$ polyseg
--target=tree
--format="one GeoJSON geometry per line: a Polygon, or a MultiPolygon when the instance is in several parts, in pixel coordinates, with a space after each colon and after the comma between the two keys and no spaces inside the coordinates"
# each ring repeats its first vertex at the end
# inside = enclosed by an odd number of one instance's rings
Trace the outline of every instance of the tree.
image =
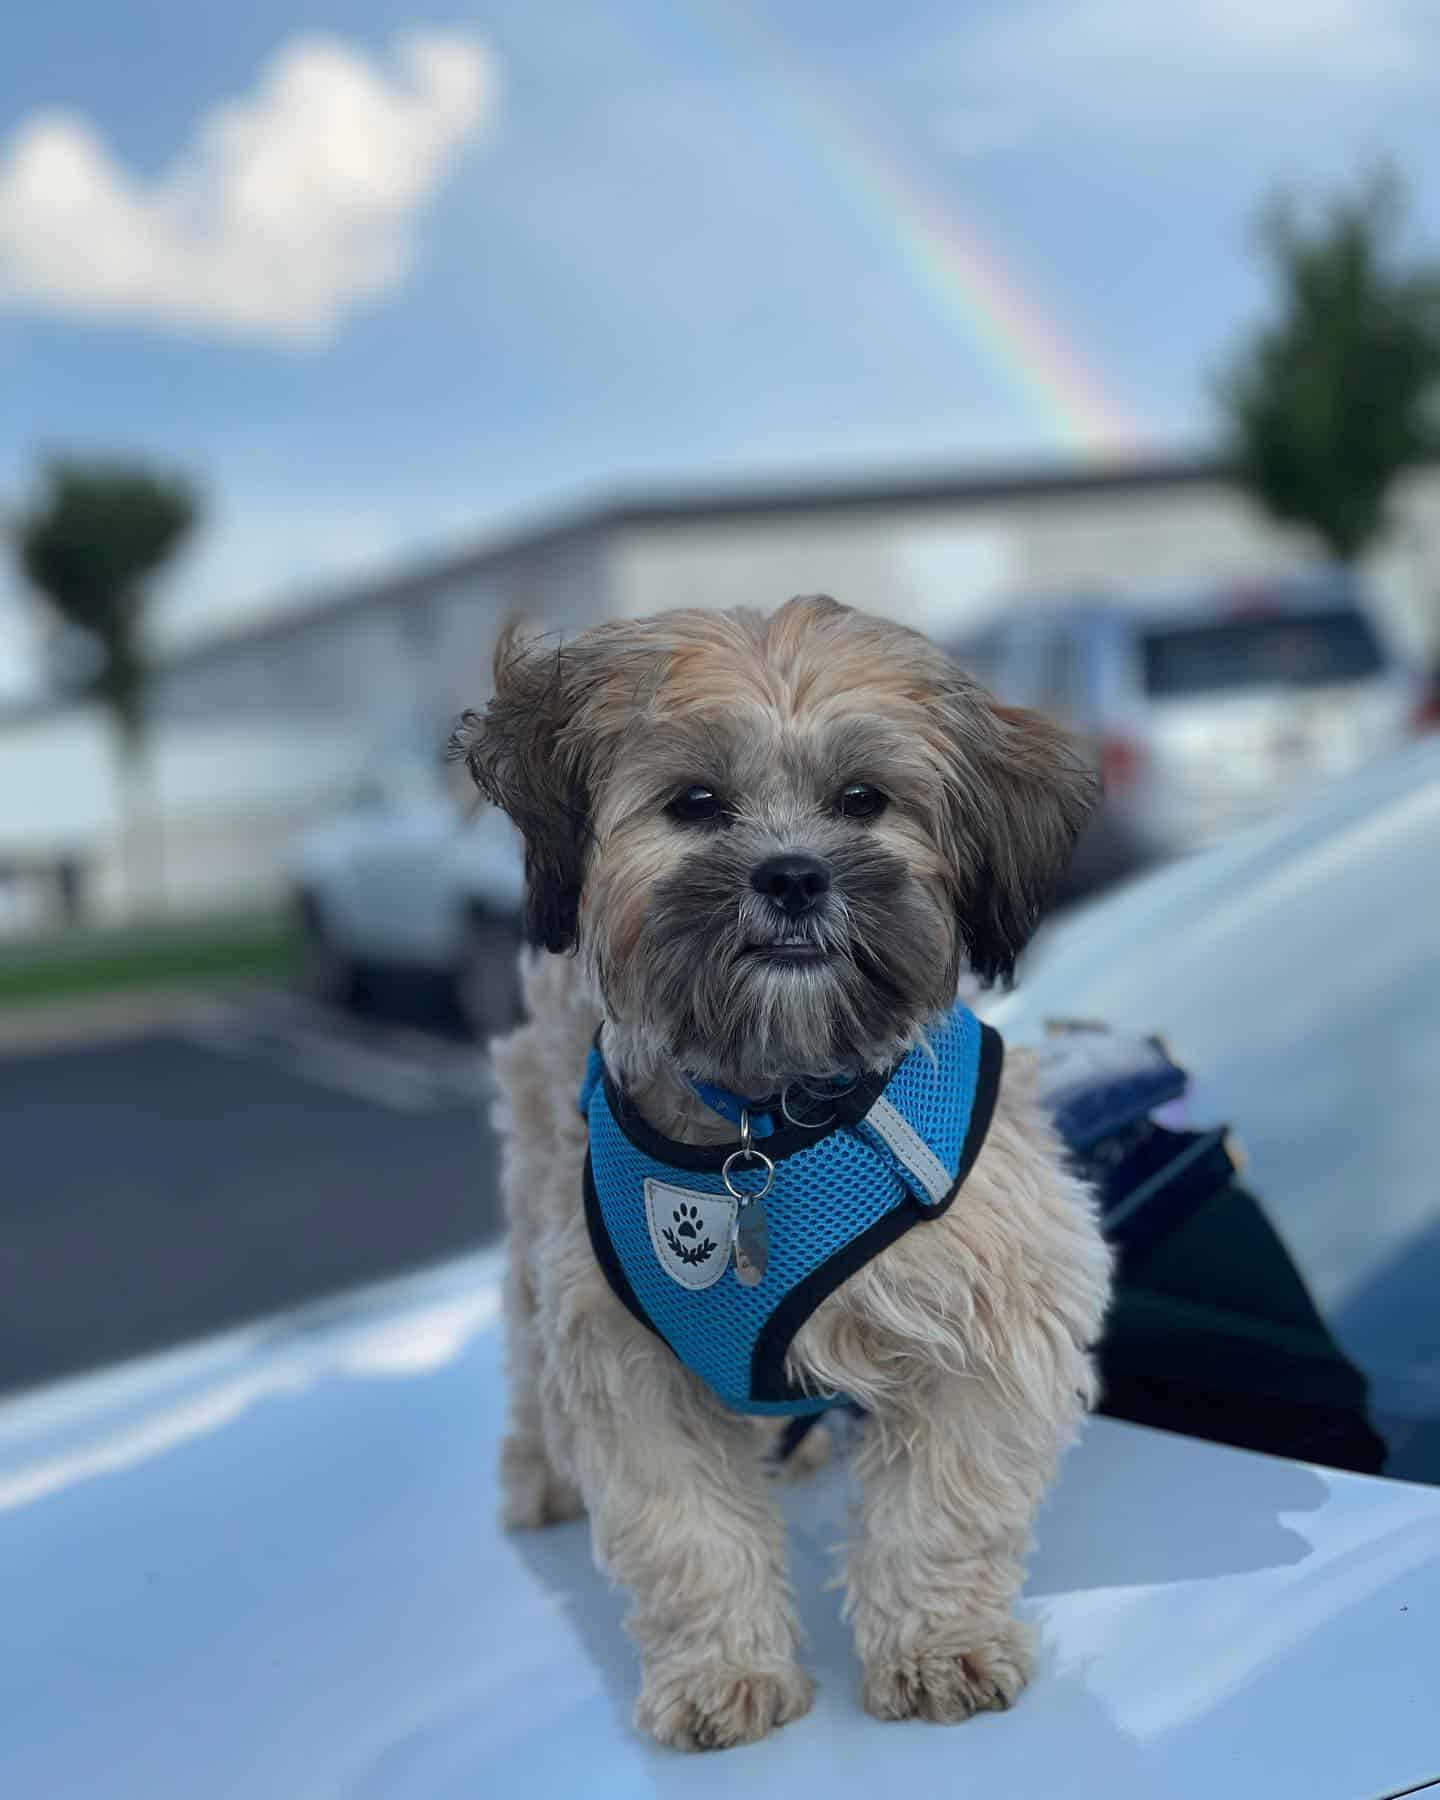
{"type": "Polygon", "coordinates": [[[141,627],[151,579],[179,547],[196,522],[199,509],[194,490],[183,480],[127,463],[57,459],[46,469],[39,495],[17,521],[16,536],[21,563],[30,585],[48,602],[62,625],[80,636],[93,658],[86,685],[105,703],[127,748],[137,747],[144,729],[144,666],[141,627]]]}
{"type": "Polygon", "coordinates": [[[101,699],[116,730],[130,816],[131,901],[139,905],[143,896],[145,861],[139,840],[141,770],[146,696],[143,618],[154,577],[178,549],[197,522],[201,506],[193,488],[181,478],[123,461],[56,459],[45,470],[37,496],[14,523],[16,547],[28,584],[47,602],[65,633],[62,641],[72,652],[62,663],[62,678],[101,699]]]}
{"type": "Polygon", "coordinates": [[[1278,316],[1246,346],[1220,385],[1240,478],[1278,520],[1310,526],[1338,560],[1351,562],[1383,531],[1391,482],[1403,468],[1440,448],[1435,399],[1440,376],[1440,264],[1406,256],[1402,235],[1405,218],[1404,191],[1394,173],[1383,169],[1308,216],[1289,198],[1272,202],[1262,217],[1261,239],[1278,288],[1278,316]]]}

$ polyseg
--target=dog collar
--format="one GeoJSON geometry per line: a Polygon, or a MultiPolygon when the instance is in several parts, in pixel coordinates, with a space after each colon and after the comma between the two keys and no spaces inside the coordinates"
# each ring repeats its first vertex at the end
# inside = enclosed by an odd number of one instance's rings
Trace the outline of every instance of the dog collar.
{"type": "Polygon", "coordinates": [[[813,1130],[828,1122],[831,1105],[858,1084],[859,1076],[840,1078],[805,1086],[801,1091],[789,1087],[779,1094],[759,1099],[749,1099],[710,1081],[688,1074],[684,1077],[692,1092],[710,1109],[739,1129],[748,1118],[750,1133],[757,1139],[767,1138],[776,1130],[778,1120],[801,1125],[813,1130]],[[792,1099],[798,1104],[803,1100],[805,1113],[817,1112],[823,1115],[812,1119],[798,1116],[792,1105],[792,1099]]]}
{"type": "Polygon", "coordinates": [[[579,1102],[590,1131],[583,1189],[587,1227],[600,1266],[620,1301],[734,1408],[758,1413],[808,1413],[839,1403],[844,1396],[798,1391],[785,1374],[785,1360],[795,1334],[827,1294],[906,1231],[941,1214],[952,1203],[982,1146],[992,1116],[1003,1055],[1000,1037],[959,1003],[939,1027],[886,1074],[868,1075],[834,1096],[830,1118],[818,1126],[766,1111],[767,1131],[741,1098],[716,1089],[765,1147],[757,1152],[748,1139],[717,1146],[686,1145],[652,1130],[617,1086],[596,1047],[592,1050],[579,1102]],[[744,1223],[750,1196],[763,1197],[770,1242],[759,1272],[744,1266],[744,1223]]]}

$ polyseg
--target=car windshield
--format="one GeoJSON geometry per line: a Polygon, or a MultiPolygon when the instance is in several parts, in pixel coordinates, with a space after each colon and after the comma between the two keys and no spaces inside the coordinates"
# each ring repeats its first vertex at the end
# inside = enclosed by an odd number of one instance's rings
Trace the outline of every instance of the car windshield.
{"type": "Polygon", "coordinates": [[[1368,619],[1355,610],[1327,610],[1318,612],[1152,628],[1144,633],[1141,641],[1145,690],[1151,697],[1169,699],[1264,687],[1318,687],[1365,679],[1383,670],[1383,654],[1368,619]]]}
{"type": "Polygon", "coordinates": [[[1039,1039],[1053,1019],[1099,1019],[1127,1032],[1158,1033],[1192,1076],[1186,1123],[1230,1126],[1238,1146],[1239,1178],[1124,1263],[1106,1357],[1110,1408],[1123,1416],[1263,1449],[1440,1484],[1440,859],[1440,745],[1430,744],[1349,784],[1320,817],[1169,870],[1058,928],[1017,992],[991,1009],[1011,1042],[1039,1039]]]}

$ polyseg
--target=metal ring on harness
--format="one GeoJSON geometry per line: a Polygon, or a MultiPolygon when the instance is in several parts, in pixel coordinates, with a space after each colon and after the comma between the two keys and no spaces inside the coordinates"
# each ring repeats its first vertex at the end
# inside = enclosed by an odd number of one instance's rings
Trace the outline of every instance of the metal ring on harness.
{"type": "Polygon", "coordinates": [[[796,1116],[790,1109],[790,1090],[788,1086],[781,1094],[781,1112],[786,1121],[799,1128],[807,1130],[819,1130],[834,1121],[835,1116],[833,1112],[821,1120],[813,1121],[796,1116]]]}
{"type": "Polygon", "coordinates": [[[858,1074],[843,1084],[832,1084],[825,1093],[818,1093],[805,1085],[803,1081],[791,1083],[782,1092],[780,1098],[780,1109],[785,1120],[798,1128],[806,1130],[821,1130],[833,1122],[837,1114],[833,1112],[818,1120],[801,1117],[791,1110],[790,1100],[792,1088],[796,1088],[810,1099],[829,1099],[833,1101],[845,1098],[855,1090],[859,1080],[858,1074]]]}
{"type": "Polygon", "coordinates": [[[740,1122],[740,1148],[730,1154],[722,1166],[722,1181],[728,1193],[743,1207],[768,1195],[774,1182],[775,1169],[771,1159],[753,1147],[749,1111],[742,1108],[740,1122]],[[735,1186],[730,1175],[731,1167],[738,1162],[755,1162],[764,1166],[764,1185],[753,1193],[735,1186]]]}
{"type": "Polygon", "coordinates": [[[773,1162],[759,1150],[737,1150],[727,1157],[722,1167],[722,1180],[728,1193],[743,1206],[765,1197],[773,1185],[775,1172],[773,1162]],[[746,1161],[754,1162],[764,1166],[764,1185],[753,1193],[736,1186],[732,1180],[730,1172],[733,1164],[746,1161]]]}

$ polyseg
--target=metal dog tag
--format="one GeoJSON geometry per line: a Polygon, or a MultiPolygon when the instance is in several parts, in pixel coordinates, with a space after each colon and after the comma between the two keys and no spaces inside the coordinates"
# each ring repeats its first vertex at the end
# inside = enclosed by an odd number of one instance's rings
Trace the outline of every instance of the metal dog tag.
{"type": "Polygon", "coordinates": [[[738,1207],[732,1229],[736,1278],[743,1286],[752,1287],[764,1280],[768,1261],[769,1237],[768,1217],[762,1200],[755,1198],[738,1207]]]}

